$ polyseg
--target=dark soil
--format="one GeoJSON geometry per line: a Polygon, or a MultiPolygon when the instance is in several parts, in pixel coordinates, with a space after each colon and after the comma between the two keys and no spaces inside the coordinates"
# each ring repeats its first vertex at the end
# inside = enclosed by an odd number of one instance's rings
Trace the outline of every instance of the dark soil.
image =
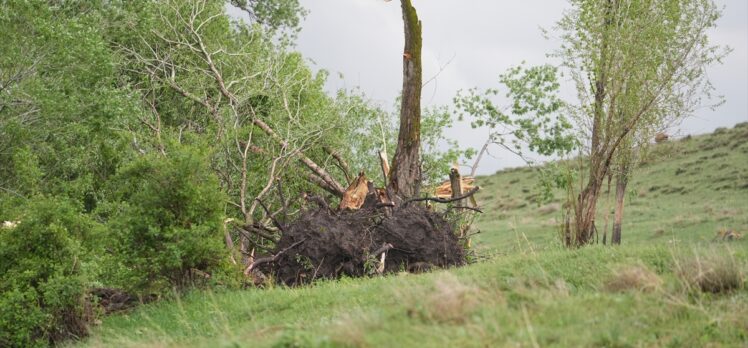
{"type": "Polygon", "coordinates": [[[465,262],[464,251],[450,225],[441,215],[416,203],[402,208],[376,208],[370,207],[354,211],[332,211],[324,207],[304,212],[296,221],[284,227],[283,235],[276,246],[275,253],[285,250],[272,262],[258,267],[264,273],[273,275],[277,281],[289,285],[301,285],[320,278],[336,279],[342,276],[358,277],[374,274],[380,265],[380,254],[371,255],[388,243],[393,247],[386,252],[384,273],[408,270],[420,271],[436,267],[462,266],[465,262]]]}

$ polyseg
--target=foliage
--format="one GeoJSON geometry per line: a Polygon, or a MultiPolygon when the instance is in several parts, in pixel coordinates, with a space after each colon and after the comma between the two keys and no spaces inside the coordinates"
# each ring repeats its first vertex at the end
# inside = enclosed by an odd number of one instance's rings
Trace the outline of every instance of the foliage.
{"type": "Polygon", "coordinates": [[[100,30],[101,12],[75,7],[89,7],[79,2],[65,2],[55,7],[42,2],[6,1],[1,6],[0,24],[3,28],[0,37],[3,52],[0,56],[0,110],[0,163],[13,163],[0,169],[0,187],[16,196],[26,196],[36,193],[67,196],[75,200],[86,201],[87,209],[92,209],[100,198],[98,192],[102,183],[114,172],[123,148],[123,143],[115,130],[121,127],[121,120],[137,115],[138,110],[129,90],[120,86],[113,68],[117,60],[100,30]]]}
{"type": "Polygon", "coordinates": [[[306,13],[299,3],[299,0],[274,0],[270,1],[266,0],[230,0],[231,4],[245,11],[255,20],[271,29],[282,29],[299,30],[300,21],[306,13]]]}
{"type": "Polygon", "coordinates": [[[36,197],[25,205],[23,215],[16,217],[21,221],[16,228],[0,228],[0,295],[0,346],[42,346],[68,338],[86,335],[88,322],[92,314],[85,304],[85,292],[92,265],[88,262],[90,249],[84,246],[98,238],[99,226],[71,204],[59,198],[36,197]]]}
{"type": "Polygon", "coordinates": [[[557,69],[549,65],[538,66],[526,68],[521,65],[510,69],[499,77],[499,82],[508,89],[505,95],[510,101],[510,105],[503,107],[496,105],[494,100],[501,90],[493,88],[480,92],[475,87],[465,92],[459,91],[453,101],[460,119],[470,116],[472,128],[486,127],[491,130],[488,142],[502,146],[522,156],[524,145],[530,150],[546,156],[567,154],[573,150],[577,144],[575,139],[569,131],[573,126],[563,114],[565,104],[557,95],[560,86],[557,80],[557,69]]]}
{"type": "Polygon", "coordinates": [[[454,119],[450,111],[447,107],[433,107],[424,109],[421,118],[421,154],[423,186],[437,185],[443,181],[449,173],[450,168],[460,161],[470,160],[475,154],[475,150],[471,148],[462,149],[458,146],[457,142],[449,137],[448,133],[454,123],[454,119]]]}
{"type": "MultiPolygon", "coordinates": [[[[575,83],[580,104],[572,109],[579,127],[578,131],[585,139],[589,176],[586,183],[579,187],[576,202],[569,202],[570,214],[573,209],[573,226],[565,235],[567,244],[579,246],[589,243],[596,230],[594,218],[599,194],[605,177],[612,173],[612,164],[621,165],[618,181],[623,191],[639,147],[649,144],[652,135],[669,124],[682,119],[712,100],[714,89],[706,74],[706,67],[719,62],[730,51],[709,42],[708,29],[715,27],[721,12],[712,0],[635,0],[615,1],[573,0],[573,10],[566,13],[559,23],[563,44],[557,55],[575,83]]],[[[618,220],[622,217],[623,195],[619,194],[618,220]]]]}
{"type": "Polygon", "coordinates": [[[160,292],[172,286],[181,287],[189,284],[195,271],[210,273],[218,269],[227,253],[222,243],[222,221],[225,198],[219,187],[217,178],[210,170],[205,155],[188,147],[176,148],[166,157],[154,154],[138,158],[121,169],[112,183],[117,200],[109,212],[111,216],[107,226],[114,242],[115,259],[123,269],[115,274],[121,278],[113,280],[121,287],[139,292],[160,292]]]}

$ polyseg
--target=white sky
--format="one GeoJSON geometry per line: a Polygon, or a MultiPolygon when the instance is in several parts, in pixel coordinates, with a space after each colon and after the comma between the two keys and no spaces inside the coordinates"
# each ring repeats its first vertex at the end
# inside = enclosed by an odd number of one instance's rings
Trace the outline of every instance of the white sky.
{"type": "MultiPolygon", "coordinates": [[[[424,88],[422,105],[449,105],[459,89],[499,87],[498,75],[524,61],[531,65],[555,63],[545,56],[560,46],[557,40],[543,38],[540,28],[551,29],[569,5],[565,0],[413,0],[423,25],[423,50],[424,82],[443,69],[436,79],[424,88]]],[[[331,73],[327,88],[332,92],[340,88],[358,87],[375,102],[390,109],[401,89],[402,74],[403,27],[399,1],[369,0],[300,0],[309,12],[297,41],[297,48],[312,64],[315,69],[326,69],[331,73]]],[[[715,0],[718,4],[725,7],[724,14],[711,34],[712,43],[731,46],[734,50],[722,65],[710,68],[708,73],[718,92],[726,97],[726,104],[714,112],[708,109],[699,110],[695,116],[686,120],[674,134],[700,134],[748,120],[748,0],[715,0]]],[[[481,162],[479,174],[490,174],[501,168],[523,165],[521,160],[509,153],[493,148],[492,155],[481,162]]],[[[472,130],[467,122],[455,126],[450,134],[461,146],[479,149],[486,138],[487,130],[472,130]]],[[[571,81],[564,80],[562,96],[571,102],[575,98],[571,81]]]]}

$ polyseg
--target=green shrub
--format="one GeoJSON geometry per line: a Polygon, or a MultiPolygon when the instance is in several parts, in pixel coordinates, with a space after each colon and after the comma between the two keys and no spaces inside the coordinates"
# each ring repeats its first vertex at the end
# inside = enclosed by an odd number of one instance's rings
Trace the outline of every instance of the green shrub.
{"type": "Polygon", "coordinates": [[[85,335],[91,314],[85,305],[86,265],[86,252],[79,241],[94,239],[95,224],[78,210],[63,201],[36,197],[23,208],[24,214],[19,217],[20,222],[17,227],[0,229],[0,302],[0,346],[43,346],[66,339],[85,335]]]}
{"type": "Polygon", "coordinates": [[[217,269],[226,253],[221,233],[225,197],[221,190],[217,179],[210,169],[205,156],[187,149],[176,149],[169,152],[167,156],[149,155],[135,160],[120,171],[115,179],[118,201],[112,210],[108,225],[114,244],[114,259],[118,270],[113,284],[141,294],[162,292],[172,287],[183,287],[190,284],[195,274],[210,273],[217,269]]]}

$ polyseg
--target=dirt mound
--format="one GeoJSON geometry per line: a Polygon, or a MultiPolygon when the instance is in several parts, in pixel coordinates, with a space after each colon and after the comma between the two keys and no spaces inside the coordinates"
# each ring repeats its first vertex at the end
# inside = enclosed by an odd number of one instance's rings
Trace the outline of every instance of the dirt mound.
{"type": "Polygon", "coordinates": [[[277,281],[289,285],[305,284],[320,278],[336,279],[342,276],[358,277],[373,274],[407,270],[412,267],[422,269],[463,265],[465,261],[464,251],[450,225],[441,215],[417,204],[412,204],[400,208],[370,207],[352,211],[332,211],[324,207],[304,212],[296,221],[285,227],[282,237],[277,244],[272,260],[259,266],[259,270],[266,274],[272,274],[277,281]]]}

